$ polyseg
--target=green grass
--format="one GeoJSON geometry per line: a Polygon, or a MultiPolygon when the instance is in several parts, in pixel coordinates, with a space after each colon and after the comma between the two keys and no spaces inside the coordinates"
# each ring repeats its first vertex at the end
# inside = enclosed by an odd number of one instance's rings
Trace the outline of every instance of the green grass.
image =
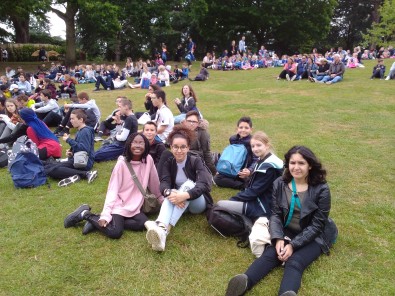
{"type": "MultiPolygon", "coordinates": [[[[332,195],[331,217],[336,221],[340,235],[329,256],[322,256],[304,273],[300,295],[395,295],[394,242],[394,159],[393,155],[395,140],[394,116],[395,112],[394,81],[369,80],[374,62],[366,62],[366,69],[346,70],[345,81],[330,86],[310,83],[305,81],[297,82],[276,81],[280,68],[249,71],[211,71],[210,81],[192,83],[199,98],[198,107],[209,122],[213,151],[220,151],[227,145],[229,136],[235,133],[236,122],[241,116],[248,115],[253,118],[254,130],[264,130],[272,139],[278,156],[282,157],[292,145],[301,144],[308,146],[319,156],[328,171],[328,179],[332,195]]],[[[44,187],[28,190],[15,190],[6,168],[0,171],[1,204],[0,211],[0,295],[223,295],[230,277],[245,270],[253,260],[250,250],[237,248],[234,238],[223,239],[211,230],[204,217],[187,215],[181,219],[168,238],[166,251],[162,255],[152,251],[145,238],[145,233],[126,232],[120,240],[107,239],[98,233],[82,236],[80,228],[63,229],[63,218],[82,203],[89,203],[95,212],[101,212],[109,178],[114,162],[94,164],[99,173],[98,179],[91,185],[81,182],[68,188],[58,188],[52,179],[50,189],[44,187]]],[[[133,100],[134,111],[143,111],[144,90],[103,91],[93,94],[93,85],[78,85],[78,91],[87,90],[102,109],[103,119],[113,109],[116,96],[122,94],[133,100]]],[[[283,274],[280,267],[258,284],[248,295],[276,295],[283,274]]],[[[170,107],[176,114],[173,98],[180,96],[182,82],[165,89],[170,107]]],[[[215,200],[227,199],[237,191],[213,187],[212,194],[215,200]]],[[[198,66],[194,64],[192,76],[196,75],[198,66]]],[[[393,60],[385,60],[388,70],[393,60]]]]}

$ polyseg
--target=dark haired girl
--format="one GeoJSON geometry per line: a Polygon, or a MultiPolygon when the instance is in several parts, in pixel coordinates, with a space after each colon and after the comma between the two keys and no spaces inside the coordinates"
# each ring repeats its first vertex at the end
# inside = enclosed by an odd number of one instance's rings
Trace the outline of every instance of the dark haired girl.
{"type": "Polygon", "coordinates": [[[174,227],[183,214],[188,209],[191,214],[199,214],[205,211],[208,205],[213,203],[210,193],[212,181],[212,177],[210,172],[203,162],[200,157],[189,155],[188,153],[191,143],[194,138],[194,132],[186,127],[180,126],[176,126],[169,135],[168,142],[171,148],[171,152],[163,152],[160,160],[161,168],[161,176],[160,190],[166,198],[163,203],[158,218],[154,221],[148,221],[144,224],[148,231],[146,236],[148,241],[152,246],[153,250],[158,251],[164,251],[165,247],[166,239],[171,227],[174,227]]]}
{"type": "Polygon", "coordinates": [[[149,154],[149,143],[146,137],[140,133],[133,133],[127,139],[123,156],[120,156],[112,172],[108,187],[105,203],[101,214],[97,215],[90,212],[91,208],[87,204],[82,205],[66,217],[63,225],[67,228],[73,226],[86,219],[86,223],[82,231],[84,235],[96,230],[111,238],[116,239],[121,237],[124,229],[135,231],[140,231],[144,229],[144,224],[148,219],[146,215],[140,211],[144,201],[144,197],[136,185],[126,164],[127,161],[132,165],[133,169],[143,188],[148,189],[155,195],[161,203],[163,198],[159,190],[159,178],[152,158],[149,154]]]}
{"type": "Polygon", "coordinates": [[[284,175],[275,181],[273,187],[273,196],[272,215],[270,219],[269,228],[272,244],[266,248],[262,255],[254,261],[245,273],[234,276],[229,282],[226,296],[242,295],[256,284],[274,268],[284,264],[284,272],[278,295],[285,296],[297,295],[301,283],[302,275],[305,269],[323,253],[329,254],[329,249],[337,237],[337,227],[329,217],[331,202],[330,190],[326,182],[326,172],[319,161],[311,150],[303,146],[293,146],[285,155],[285,170],[284,175]]]}

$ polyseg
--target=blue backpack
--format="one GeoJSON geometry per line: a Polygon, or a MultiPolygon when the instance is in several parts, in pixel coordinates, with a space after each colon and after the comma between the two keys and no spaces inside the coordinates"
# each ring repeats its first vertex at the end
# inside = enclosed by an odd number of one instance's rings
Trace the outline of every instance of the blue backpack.
{"type": "Polygon", "coordinates": [[[237,177],[238,173],[242,169],[244,164],[246,160],[247,154],[248,152],[246,148],[243,144],[231,144],[225,148],[220,157],[217,164],[216,168],[219,173],[226,176],[231,177],[237,177]]]}
{"type": "Polygon", "coordinates": [[[30,140],[21,136],[14,144],[12,152],[9,156],[9,170],[13,181],[16,188],[31,188],[46,184],[47,182],[47,177],[45,172],[44,167],[38,156],[38,150],[36,145],[30,140]]]}

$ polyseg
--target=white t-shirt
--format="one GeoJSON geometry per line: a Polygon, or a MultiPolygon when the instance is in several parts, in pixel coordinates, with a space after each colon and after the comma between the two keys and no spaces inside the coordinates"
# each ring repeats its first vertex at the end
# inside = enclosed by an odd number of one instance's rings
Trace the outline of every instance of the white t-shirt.
{"type": "Polygon", "coordinates": [[[158,109],[156,114],[155,121],[158,127],[158,128],[163,125],[167,125],[167,126],[165,130],[162,134],[158,134],[158,137],[163,141],[161,142],[166,142],[168,136],[172,130],[174,126],[174,118],[172,113],[170,109],[165,105],[164,105],[159,109],[158,109]]]}

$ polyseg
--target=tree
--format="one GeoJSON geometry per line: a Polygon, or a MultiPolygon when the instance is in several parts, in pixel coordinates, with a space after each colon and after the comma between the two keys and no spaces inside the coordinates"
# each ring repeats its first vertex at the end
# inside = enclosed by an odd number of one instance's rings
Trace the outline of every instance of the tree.
{"type": "Polygon", "coordinates": [[[40,0],[32,1],[26,0],[14,1],[8,0],[4,0],[0,2],[0,21],[6,23],[10,25],[14,28],[15,34],[15,39],[14,37],[16,43],[28,43],[30,35],[29,32],[30,16],[33,15],[38,19],[46,20],[45,14],[47,10],[49,4],[49,0],[40,0]]]}
{"type": "Polygon", "coordinates": [[[395,39],[395,0],[385,0],[382,6],[380,7],[379,11],[380,21],[372,23],[372,28],[368,30],[367,34],[363,35],[364,41],[366,46],[369,44],[375,46],[375,45],[384,46],[388,46],[391,41],[392,43],[395,39]]]}
{"type": "Polygon", "coordinates": [[[51,7],[50,9],[65,22],[66,28],[66,47],[65,60],[65,64],[69,66],[75,64],[76,64],[76,37],[75,18],[77,13],[79,9],[79,0],[60,0],[56,3],[64,6],[67,11],[63,12],[57,8],[51,7]]]}
{"type": "Polygon", "coordinates": [[[362,40],[362,35],[367,32],[367,30],[371,25],[373,21],[377,18],[378,9],[383,1],[381,0],[339,0],[331,24],[331,29],[327,39],[327,45],[332,47],[335,46],[341,46],[348,49],[351,49],[360,44],[362,40]]]}
{"type": "Polygon", "coordinates": [[[271,48],[288,52],[298,50],[302,50],[307,47],[311,47],[315,42],[324,38],[329,30],[329,27],[334,8],[337,2],[335,0],[321,1],[299,0],[280,1],[274,0],[269,1],[265,0],[258,0],[254,1],[246,0],[206,0],[208,8],[207,13],[199,17],[198,30],[207,40],[216,40],[216,43],[223,48],[229,46],[231,40],[243,34],[249,35],[249,41],[246,45],[269,45],[271,48]]]}

